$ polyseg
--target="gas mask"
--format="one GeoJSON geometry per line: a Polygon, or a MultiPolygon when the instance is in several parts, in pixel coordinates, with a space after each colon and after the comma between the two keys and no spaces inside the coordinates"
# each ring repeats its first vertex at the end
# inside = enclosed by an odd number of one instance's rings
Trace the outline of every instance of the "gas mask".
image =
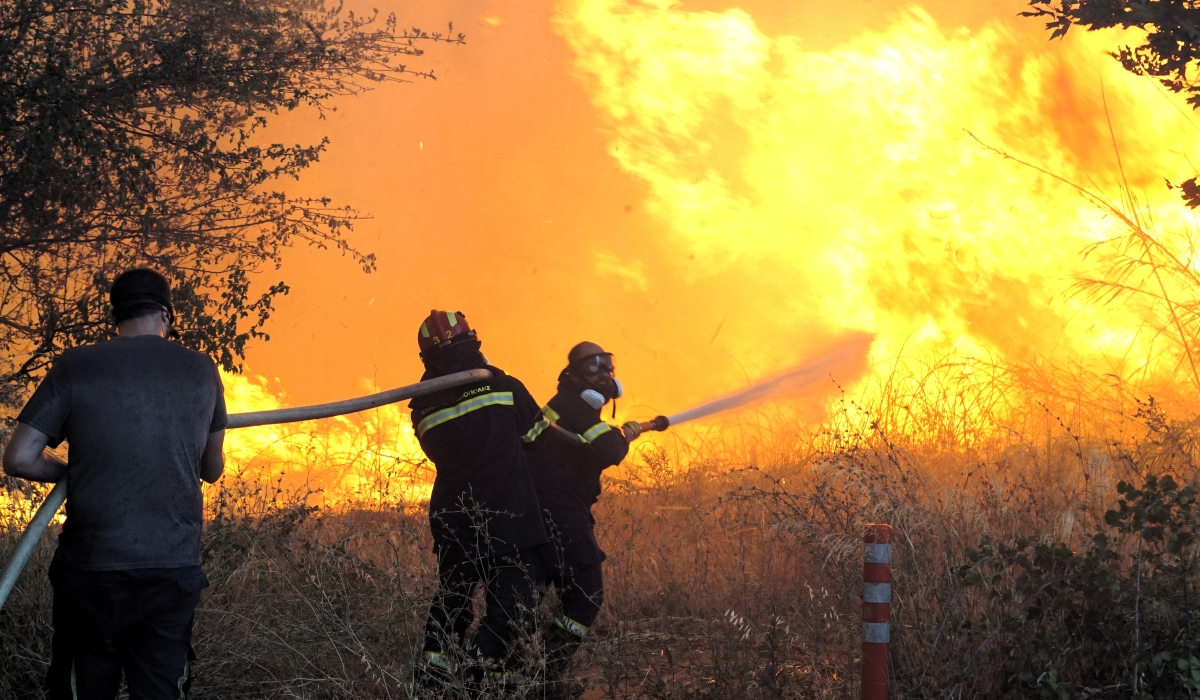
{"type": "Polygon", "coordinates": [[[582,388],[580,396],[590,407],[598,410],[608,401],[620,398],[623,393],[623,385],[613,374],[615,367],[610,353],[601,353],[582,358],[570,366],[570,374],[582,388]]]}

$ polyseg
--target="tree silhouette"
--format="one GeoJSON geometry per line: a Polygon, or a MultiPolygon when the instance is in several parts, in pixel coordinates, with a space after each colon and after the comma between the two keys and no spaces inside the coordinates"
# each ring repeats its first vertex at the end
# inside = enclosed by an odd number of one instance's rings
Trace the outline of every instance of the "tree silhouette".
{"type": "Polygon", "coordinates": [[[15,400],[63,348],[108,336],[106,293],[114,276],[131,265],[148,264],[163,271],[176,285],[178,326],[184,343],[209,354],[227,368],[236,369],[248,340],[261,336],[275,297],[288,291],[283,282],[252,292],[249,273],[278,267],[282,250],[298,241],[343,252],[370,272],[375,258],[352,247],[343,236],[359,215],[324,198],[291,197],[281,186],[318,160],[328,141],[304,145],[273,144],[264,132],[270,116],[303,107],[323,115],[335,98],[355,94],[381,82],[434,76],[406,65],[429,42],[463,43],[463,36],[399,29],[395,17],[362,16],[312,0],[6,0],[0,4],[0,359],[1,399],[15,400]]]}
{"type": "MultiPolygon", "coordinates": [[[[1136,74],[1154,77],[1173,92],[1184,93],[1193,109],[1200,109],[1200,85],[1195,79],[1200,53],[1200,3],[1193,0],[1043,0],[1033,0],[1029,3],[1032,9],[1021,13],[1022,16],[1048,18],[1046,26],[1051,32],[1051,39],[1063,37],[1074,24],[1090,30],[1113,28],[1136,28],[1145,31],[1145,41],[1137,46],[1124,45],[1112,54],[1125,69],[1136,74]]],[[[1177,185],[1185,202],[1192,208],[1200,207],[1200,187],[1195,176],[1177,185]]]]}

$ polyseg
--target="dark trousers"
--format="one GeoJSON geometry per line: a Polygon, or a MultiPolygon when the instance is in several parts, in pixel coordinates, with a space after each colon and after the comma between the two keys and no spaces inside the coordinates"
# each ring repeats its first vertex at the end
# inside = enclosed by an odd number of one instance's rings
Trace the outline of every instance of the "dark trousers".
{"type": "Polygon", "coordinates": [[[504,668],[510,668],[515,660],[511,654],[514,638],[520,633],[532,634],[536,627],[534,588],[537,577],[534,547],[501,554],[472,551],[454,544],[437,547],[439,587],[431,604],[425,632],[425,652],[448,652],[447,645],[461,646],[468,628],[474,620],[470,597],[477,582],[485,588],[486,613],[477,630],[472,644],[481,658],[497,662],[504,668]]]}
{"type": "Polygon", "coordinates": [[[537,550],[543,585],[554,584],[563,611],[556,623],[579,637],[583,635],[596,619],[603,604],[604,592],[602,565],[605,555],[600,549],[591,531],[574,530],[558,531],[551,528],[551,543],[539,546],[537,550]]]}
{"type": "Polygon", "coordinates": [[[52,565],[51,576],[54,591],[52,657],[46,680],[49,700],[110,700],[116,697],[123,674],[131,700],[172,700],[185,697],[191,680],[190,663],[193,658],[190,645],[194,612],[206,582],[199,568],[95,572],[73,571],[52,565]]]}

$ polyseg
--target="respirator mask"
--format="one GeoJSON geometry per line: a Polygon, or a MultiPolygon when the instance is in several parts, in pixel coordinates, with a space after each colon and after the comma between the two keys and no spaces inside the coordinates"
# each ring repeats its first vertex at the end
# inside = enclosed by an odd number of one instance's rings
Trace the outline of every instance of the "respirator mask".
{"type": "Polygon", "coordinates": [[[615,370],[611,353],[600,353],[583,358],[571,365],[570,372],[584,388],[580,395],[583,401],[598,411],[608,401],[620,398],[623,393],[622,383],[613,374],[615,370]]]}

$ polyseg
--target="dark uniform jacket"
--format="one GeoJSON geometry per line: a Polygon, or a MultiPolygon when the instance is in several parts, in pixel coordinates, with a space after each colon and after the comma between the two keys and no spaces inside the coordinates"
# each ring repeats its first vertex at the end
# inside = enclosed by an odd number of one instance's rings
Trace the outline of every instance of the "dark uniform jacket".
{"type": "Polygon", "coordinates": [[[592,408],[580,397],[578,389],[560,383],[558,392],[546,406],[526,441],[536,443],[536,449],[529,454],[530,468],[533,474],[539,501],[553,528],[563,534],[565,539],[587,539],[594,543],[592,532],[595,520],[590,510],[601,494],[601,475],[604,469],[620,463],[628,453],[628,443],[620,430],[601,421],[599,409],[592,408]],[[567,430],[579,434],[585,442],[581,445],[573,445],[557,439],[546,430],[551,422],[567,430]]]}
{"type": "MultiPolygon", "coordinates": [[[[521,382],[495,367],[487,366],[494,376],[487,380],[411,400],[413,428],[425,453],[437,469],[429,506],[431,530],[436,547],[459,545],[469,552],[499,554],[548,542],[522,440],[537,421],[538,405],[521,382]]],[[[424,380],[438,375],[427,372],[424,380]]]]}

